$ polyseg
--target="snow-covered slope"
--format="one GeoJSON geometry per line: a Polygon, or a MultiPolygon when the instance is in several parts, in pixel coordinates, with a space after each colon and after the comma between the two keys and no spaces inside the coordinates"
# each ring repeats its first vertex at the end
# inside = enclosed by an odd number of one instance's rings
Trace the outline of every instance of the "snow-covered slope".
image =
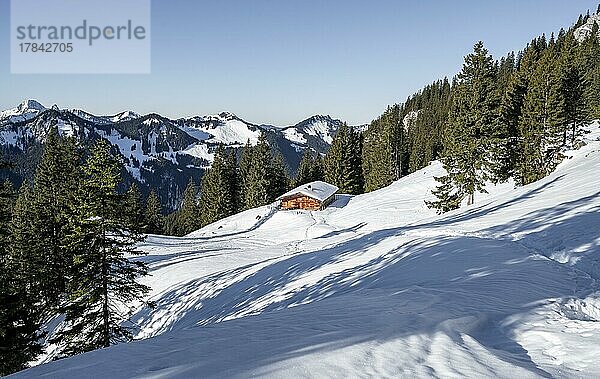
{"type": "Polygon", "coordinates": [[[354,197],[342,196],[324,212],[282,212],[271,206],[248,210],[181,238],[151,236],[143,245],[152,275],[144,280],[151,286],[156,309],[141,309],[132,319],[139,327],[137,337],[143,339],[32,368],[14,377],[78,378],[99,376],[117,378],[163,377],[169,378],[326,377],[514,377],[600,377],[600,291],[600,130],[596,123],[585,147],[571,154],[552,175],[536,183],[516,189],[497,187],[474,205],[439,217],[422,205],[442,168],[436,163],[377,192],[354,197]]]}

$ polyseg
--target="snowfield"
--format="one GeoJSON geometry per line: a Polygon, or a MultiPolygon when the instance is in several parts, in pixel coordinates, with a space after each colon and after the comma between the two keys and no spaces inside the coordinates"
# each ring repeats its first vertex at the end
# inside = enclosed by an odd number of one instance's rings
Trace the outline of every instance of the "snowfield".
{"type": "Polygon", "coordinates": [[[378,191],[356,197],[342,196],[324,212],[279,211],[273,205],[249,210],[211,225],[182,238],[151,236],[142,246],[152,275],[143,281],[153,288],[151,298],[158,304],[154,310],[142,309],[131,319],[139,326],[137,341],[34,367],[13,377],[76,378],[226,378],[269,377],[283,378],[411,377],[475,378],[600,377],[600,201],[600,128],[596,122],[587,138],[587,145],[570,155],[552,175],[534,184],[514,189],[511,183],[490,188],[490,194],[476,198],[477,204],[438,217],[423,204],[435,184],[433,177],[444,173],[438,162],[378,191]]]}

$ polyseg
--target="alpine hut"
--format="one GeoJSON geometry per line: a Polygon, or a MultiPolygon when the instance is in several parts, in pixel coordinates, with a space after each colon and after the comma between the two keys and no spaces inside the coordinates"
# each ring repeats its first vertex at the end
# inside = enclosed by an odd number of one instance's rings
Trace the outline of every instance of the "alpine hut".
{"type": "Polygon", "coordinates": [[[300,186],[280,196],[276,199],[281,201],[281,208],[288,210],[292,209],[315,210],[321,210],[325,208],[335,199],[335,195],[339,188],[331,184],[321,181],[315,181],[300,186]]]}

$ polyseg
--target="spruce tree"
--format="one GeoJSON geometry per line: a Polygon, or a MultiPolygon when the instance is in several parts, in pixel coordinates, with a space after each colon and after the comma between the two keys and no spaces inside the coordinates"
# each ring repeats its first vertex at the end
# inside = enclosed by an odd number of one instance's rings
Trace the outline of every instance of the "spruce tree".
{"type": "Polygon", "coordinates": [[[268,168],[268,195],[267,204],[272,203],[279,196],[286,192],[290,185],[290,180],[285,162],[281,153],[270,151],[271,157],[268,168]]]}
{"type": "Polygon", "coordinates": [[[521,155],[517,168],[517,182],[521,184],[528,184],[542,178],[554,169],[560,159],[560,150],[563,145],[565,132],[564,119],[564,100],[562,92],[562,85],[556,53],[549,48],[543,55],[532,76],[528,90],[524,100],[523,111],[519,123],[521,139],[519,148],[521,155]]]}
{"type": "Polygon", "coordinates": [[[68,236],[69,247],[73,253],[74,260],[73,277],[68,287],[69,300],[62,310],[65,316],[64,325],[54,342],[58,342],[63,357],[109,346],[115,343],[132,340],[131,329],[124,324],[136,304],[140,302],[150,288],[137,282],[139,278],[147,274],[147,267],[143,262],[130,260],[128,256],[142,254],[135,248],[135,244],[143,240],[143,236],[124,222],[120,214],[124,196],[117,193],[117,187],[121,181],[121,163],[110,153],[110,147],[106,141],[98,140],[94,145],[83,168],[83,179],[73,205],[74,215],[72,232],[68,236]]]}
{"type": "Polygon", "coordinates": [[[474,47],[474,52],[466,56],[462,71],[459,74],[444,140],[444,155],[442,159],[448,178],[440,181],[440,185],[435,192],[438,197],[438,202],[429,202],[428,205],[443,211],[457,207],[465,197],[468,204],[473,204],[476,191],[485,192],[484,185],[486,181],[490,179],[490,167],[496,163],[493,154],[499,119],[499,99],[496,83],[496,70],[492,58],[484,47],[482,42],[478,42],[474,47]]]}
{"type": "Polygon", "coordinates": [[[145,232],[151,234],[159,234],[163,233],[164,223],[161,204],[157,194],[155,190],[152,190],[150,193],[146,202],[145,214],[145,223],[146,227],[145,232]]]}
{"type": "Polygon", "coordinates": [[[297,170],[296,177],[293,184],[296,187],[313,181],[313,156],[309,150],[307,149],[304,153],[297,170]]]}
{"type": "Polygon", "coordinates": [[[200,207],[198,201],[198,189],[192,177],[184,190],[182,203],[177,215],[178,225],[179,223],[177,234],[180,235],[185,235],[200,228],[201,226],[201,220],[200,207]]]}
{"type": "Polygon", "coordinates": [[[566,123],[563,133],[563,146],[569,142],[574,145],[576,139],[583,134],[583,127],[590,123],[589,109],[586,103],[586,88],[589,84],[584,77],[584,59],[580,50],[579,46],[572,33],[570,33],[564,37],[560,52],[560,58],[558,62],[561,72],[561,90],[564,101],[564,119],[566,123]]]}
{"type": "Polygon", "coordinates": [[[139,231],[145,230],[145,216],[142,210],[141,194],[138,186],[134,181],[130,186],[123,199],[122,211],[123,221],[127,224],[129,228],[139,231]]]}
{"type": "Polygon", "coordinates": [[[215,154],[214,160],[211,167],[204,175],[202,179],[202,183],[200,200],[201,214],[201,224],[204,226],[234,214],[236,210],[236,205],[235,203],[237,194],[236,181],[236,168],[235,164],[231,162],[231,155],[220,145],[215,154]]]}
{"type": "Polygon", "coordinates": [[[65,291],[72,260],[69,250],[64,245],[65,236],[71,231],[69,221],[73,215],[71,205],[78,186],[78,168],[80,157],[74,139],[70,138],[65,139],[59,136],[55,128],[51,128],[44,146],[44,152],[35,174],[33,194],[31,198],[32,220],[31,227],[36,238],[32,240],[29,246],[23,246],[24,251],[19,254],[29,254],[31,259],[42,263],[45,274],[35,279],[40,280],[39,286],[44,291],[44,298],[50,306],[58,305],[61,296],[65,291]]]}
{"type": "Polygon", "coordinates": [[[325,170],[325,180],[330,183],[335,185],[339,188],[341,193],[356,194],[362,193],[364,188],[364,183],[362,159],[362,135],[346,125],[344,123],[339,129],[325,158],[324,164],[325,170]]]}
{"type": "MultiPolygon", "coordinates": [[[[40,332],[42,318],[38,292],[39,288],[28,285],[37,274],[31,268],[31,263],[27,258],[23,259],[14,253],[11,248],[14,242],[12,233],[11,214],[15,214],[13,220],[22,218],[24,207],[24,195],[20,196],[13,213],[13,191],[11,183],[5,182],[0,188],[0,377],[26,368],[29,362],[36,358],[42,351],[41,339],[44,334],[40,332]]],[[[28,238],[35,238],[30,234],[28,238]]]]}
{"type": "Polygon", "coordinates": [[[244,183],[244,187],[243,192],[245,209],[249,209],[265,205],[269,203],[271,199],[269,185],[269,173],[272,157],[270,148],[264,136],[261,136],[257,145],[251,148],[251,162],[248,167],[244,167],[246,177],[244,183]]]}
{"type": "Polygon", "coordinates": [[[313,160],[311,169],[311,173],[312,181],[324,181],[325,177],[324,170],[324,165],[322,155],[317,152],[314,159],[313,160]]]}
{"type": "Polygon", "coordinates": [[[293,183],[294,187],[297,187],[310,182],[317,181],[323,181],[324,179],[323,164],[321,156],[318,152],[314,154],[310,151],[306,150],[301,161],[295,178],[293,183]]]}
{"type": "Polygon", "coordinates": [[[584,75],[586,82],[585,93],[585,101],[587,109],[587,113],[590,118],[595,119],[600,118],[600,38],[597,37],[599,32],[599,27],[598,23],[594,23],[592,30],[592,36],[597,36],[595,37],[589,38],[584,41],[581,48],[583,51],[582,55],[584,75]]]}

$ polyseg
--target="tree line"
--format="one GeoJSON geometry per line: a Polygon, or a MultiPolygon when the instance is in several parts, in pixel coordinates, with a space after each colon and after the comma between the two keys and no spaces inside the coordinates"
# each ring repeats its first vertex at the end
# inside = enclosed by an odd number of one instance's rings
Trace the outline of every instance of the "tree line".
{"type": "Polygon", "coordinates": [[[473,52],[466,56],[462,70],[451,82],[445,79],[433,83],[409,98],[406,102],[389,107],[380,117],[373,121],[365,133],[362,158],[365,191],[375,190],[425,166],[435,159],[441,160],[447,174],[437,179],[439,185],[433,192],[438,199],[427,204],[442,213],[457,208],[463,203],[473,203],[477,193],[485,192],[484,184],[502,182],[511,178],[519,185],[526,185],[542,178],[551,173],[562,159],[564,150],[578,147],[587,124],[600,117],[600,43],[597,37],[599,26],[595,23],[591,34],[583,41],[577,42],[574,31],[589,20],[589,15],[580,17],[576,24],[568,30],[562,30],[556,35],[538,37],[517,53],[511,53],[495,61],[481,42],[475,44],[473,52]]]}

